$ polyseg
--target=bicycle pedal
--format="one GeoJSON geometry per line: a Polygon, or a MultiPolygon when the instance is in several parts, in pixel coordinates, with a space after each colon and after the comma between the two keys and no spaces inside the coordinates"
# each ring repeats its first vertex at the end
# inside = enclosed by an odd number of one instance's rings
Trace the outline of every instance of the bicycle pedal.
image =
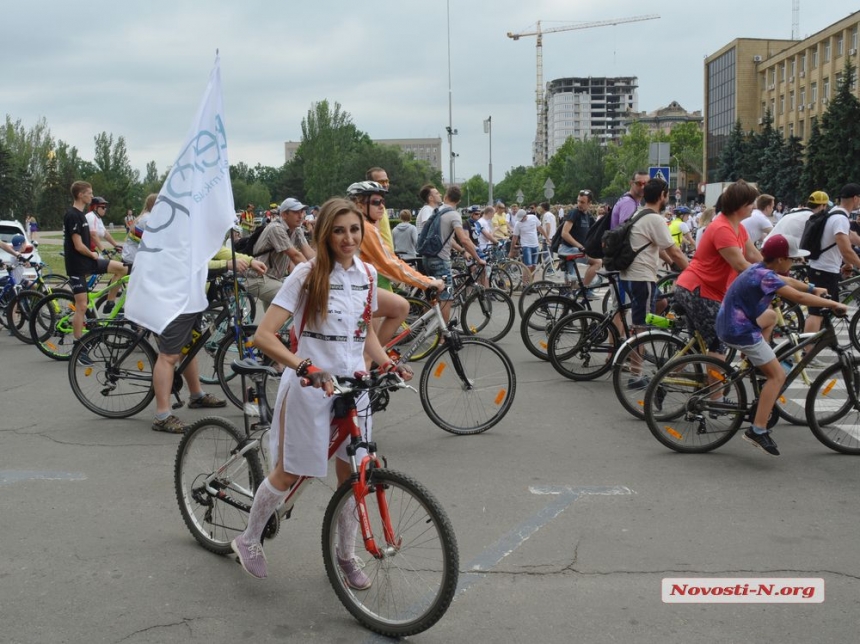
{"type": "Polygon", "coordinates": [[[172,409],[176,410],[182,408],[184,405],[184,401],[179,401],[172,404],[172,409]]]}

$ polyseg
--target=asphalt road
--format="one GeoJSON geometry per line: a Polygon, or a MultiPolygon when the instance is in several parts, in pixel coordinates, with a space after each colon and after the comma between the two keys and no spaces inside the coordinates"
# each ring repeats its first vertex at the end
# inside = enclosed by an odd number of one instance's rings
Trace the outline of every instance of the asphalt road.
{"type": "MultiPolygon", "coordinates": [[[[609,381],[567,382],[523,349],[515,330],[501,343],[517,363],[518,389],[514,408],[502,423],[484,434],[467,438],[449,435],[426,420],[416,394],[401,392],[375,423],[375,435],[392,468],[411,474],[434,492],[449,513],[460,545],[461,589],[446,616],[432,629],[411,639],[421,642],[644,642],[856,642],[860,588],[858,460],[828,451],[804,428],[779,425],[775,435],[783,456],[771,459],[736,438],[712,455],[684,456],[667,450],[617,405],[609,381]],[[672,577],[737,578],[822,578],[826,592],[823,604],[669,604],[661,600],[661,579],[672,577]]],[[[381,642],[355,622],[338,602],[324,573],[320,543],[321,521],[334,479],[313,483],[276,539],[267,543],[270,578],[253,581],[230,559],[215,556],[198,547],[181,520],[173,489],[173,463],[179,438],[150,431],[150,413],[119,422],[96,417],[82,407],[69,388],[65,366],[0,332],[3,379],[0,410],[0,642],[30,643],[311,642],[381,642]]],[[[184,419],[203,417],[202,410],[180,410],[184,419]]],[[[223,415],[241,423],[238,410],[228,408],[223,415]]]]}

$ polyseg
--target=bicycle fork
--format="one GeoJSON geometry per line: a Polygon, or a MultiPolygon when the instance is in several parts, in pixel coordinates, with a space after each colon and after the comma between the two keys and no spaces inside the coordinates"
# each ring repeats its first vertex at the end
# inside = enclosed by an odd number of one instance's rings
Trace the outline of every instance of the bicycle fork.
{"type": "Polygon", "coordinates": [[[357,517],[360,525],[366,550],[376,559],[382,559],[395,555],[400,549],[402,542],[395,534],[391,523],[391,519],[384,486],[376,483],[374,491],[379,508],[385,545],[381,547],[377,544],[370,524],[369,515],[365,501],[366,496],[372,491],[367,479],[367,473],[374,468],[382,467],[380,459],[374,454],[363,457],[357,477],[353,482],[354,497],[356,502],[357,517]]]}

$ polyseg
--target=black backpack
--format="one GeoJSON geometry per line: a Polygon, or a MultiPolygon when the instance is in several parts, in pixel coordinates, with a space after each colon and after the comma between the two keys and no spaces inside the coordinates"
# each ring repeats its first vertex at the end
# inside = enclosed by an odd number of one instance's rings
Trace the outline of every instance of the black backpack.
{"type": "Polygon", "coordinates": [[[809,259],[816,260],[825,252],[836,245],[835,242],[825,248],[821,248],[822,239],[827,221],[831,215],[838,214],[845,214],[841,211],[835,209],[829,212],[825,211],[814,214],[806,221],[800,241],[800,248],[809,251],[809,259]]]}
{"type": "Polygon", "coordinates": [[[602,239],[603,261],[604,268],[609,271],[624,271],[632,264],[638,254],[651,245],[650,241],[635,251],[630,244],[630,237],[632,226],[645,215],[655,213],[650,208],[643,208],[638,213],[616,228],[604,233],[602,239]]]}
{"type": "Polygon", "coordinates": [[[435,209],[433,213],[430,217],[424,224],[419,234],[418,241],[416,245],[416,252],[420,255],[426,257],[437,257],[453,234],[454,228],[451,233],[443,242],[441,235],[441,218],[443,214],[455,210],[449,206],[444,206],[435,209]]]}
{"type": "Polygon", "coordinates": [[[602,259],[604,255],[602,242],[604,233],[610,230],[611,222],[611,214],[607,212],[590,226],[584,241],[584,252],[589,258],[602,259]]]}
{"type": "MultiPolygon", "coordinates": [[[[552,238],[550,245],[550,249],[552,253],[558,253],[560,246],[564,241],[562,238],[562,231],[565,224],[569,221],[572,225],[576,220],[569,220],[567,219],[568,214],[559,224],[552,238]]],[[[591,231],[591,225],[588,230],[591,231]]],[[[583,215],[576,215],[578,217],[583,215]]]]}
{"type": "Polygon", "coordinates": [[[247,255],[253,255],[253,250],[263,231],[268,224],[269,223],[265,221],[255,229],[248,237],[244,237],[235,242],[234,248],[237,253],[241,253],[247,255]]]}

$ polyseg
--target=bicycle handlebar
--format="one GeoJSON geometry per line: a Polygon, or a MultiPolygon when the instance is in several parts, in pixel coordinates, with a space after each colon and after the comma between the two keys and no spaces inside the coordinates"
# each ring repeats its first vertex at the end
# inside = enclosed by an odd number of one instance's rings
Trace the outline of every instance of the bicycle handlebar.
{"type": "MultiPolygon", "coordinates": [[[[334,388],[334,395],[340,396],[358,392],[367,392],[379,389],[388,389],[409,388],[408,384],[394,371],[383,373],[376,371],[371,372],[357,371],[353,377],[345,376],[332,376],[332,381],[334,388]]],[[[306,378],[300,378],[301,386],[306,387],[311,385],[311,381],[306,378]]]]}

